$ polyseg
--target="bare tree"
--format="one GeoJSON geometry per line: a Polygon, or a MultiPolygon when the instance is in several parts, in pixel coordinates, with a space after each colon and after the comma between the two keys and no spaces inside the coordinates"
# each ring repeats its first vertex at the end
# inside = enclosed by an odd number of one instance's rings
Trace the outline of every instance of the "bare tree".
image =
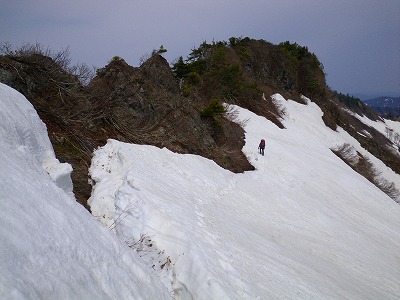
{"type": "Polygon", "coordinates": [[[387,136],[388,139],[392,141],[394,132],[393,129],[392,129],[388,127],[385,128],[385,129],[387,136]]]}
{"type": "Polygon", "coordinates": [[[400,135],[397,133],[395,133],[394,138],[394,144],[398,146],[399,148],[400,146],[400,135]]]}
{"type": "Polygon", "coordinates": [[[69,47],[68,47],[57,52],[52,51],[50,48],[44,46],[37,42],[33,43],[27,43],[14,50],[10,43],[5,42],[0,45],[0,55],[3,55],[17,57],[26,57],[35,55],[39,55],[51,58],[60,68],[66,72],[76,76],[81,83],[85,85],[93,78],[95,73],[94,68],[89,67],[86,63],[78,63],[72,66],[71,60],[69,47]]]}

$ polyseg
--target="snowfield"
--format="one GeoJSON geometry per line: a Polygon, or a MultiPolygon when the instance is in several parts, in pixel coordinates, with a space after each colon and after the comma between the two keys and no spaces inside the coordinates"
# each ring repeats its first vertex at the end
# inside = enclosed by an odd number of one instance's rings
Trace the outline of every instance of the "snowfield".
{"type": "MultiPolygon", "coordinates": [[[[337,133],[324,126],[320,108],[307,98],[307,106],[274,95],[273,100],[287,111],[283,121],[286,129],[280,129],[264,118],[238,107],[238,122],[245,120],[246,142],[243,151],[255,167],[255,171],[236,174],[223,169],[210,160],[194,155],[183,155],[151,146],[127,144],[113,140],[95,151],[90,171],[94,187],[90,201],[93,216],[74,201],[70,177],[71,167],[67,164],[60,164],[54,155],[45,127],[30,103],[20,93],[0,83],[0,157],[3,165],[0,175],[0,299],[329,299],[400,299],[400,206],[332,153],[331,148],[348,143],[369,157],[385,178],[395,183],[400,189],[400,177],[360,147],[359,143],[340,128],[337,133]],[[265,157],[256,152],[260,138],[266,139],[265,157]]],[[[400,127],[388,121],[387,125],[400,134],[400,127]]]]}
{"type": "Polygon", "coordinates": [[[18,92],[0,83],[0,159],[2,168],[0,174],[0,299],[170,299],[170,295],[157,278],[151,274],[137,255],[106,228],[98,223],[71,195],[72,183],[70,178],[71,166],[67,164],[60,164],[56,159],[48,137],[45,125],[40,120],[32,105],[18,92]]]}
{"type": "MultiPolygon", "coordinates": [[[[138,251],[177,299],[340,299],[347,298],[370,299],[396,299],[400,297],[400,206],[363,177],[359,175],[333,154],[330,149],[348,142],[360,151],[360,145],[344,131],[334,132],[323,125],[321,109],[307,98],[307,105],[285,100],[279,95],[274,95],[273,100],[286,111],[283,130],[263,118],[238,107],[239,120],[246,120],[246,143],[243,150],[257,170],[236,175],[221,168],[211,161],[194,155],[182,155],[154,147],[126,144],[113,140],[95,152],[90,172],[95,184],[90,203],[93,215],[114,230],[121,239],[129,242],[141,240],[138,251]],[[267,146],[264,158],[256,152],[260,138],[266,138],[267,146]]],[[[400,176],[388,170],[382,170],[400,187],[400,176]]]]}

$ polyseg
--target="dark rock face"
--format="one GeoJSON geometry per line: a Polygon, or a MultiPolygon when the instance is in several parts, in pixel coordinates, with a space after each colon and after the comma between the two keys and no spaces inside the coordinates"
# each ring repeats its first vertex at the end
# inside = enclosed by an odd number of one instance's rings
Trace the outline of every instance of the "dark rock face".
{"type": "Polygon", "coordinates": [[[199,112],[190,104],[190,100],[181,96],[178,84],[170,69],[166,60],[160,56],[154,55],[139,68],[134,68],[128,65],[122,60],[114,61],[99,71],[97,76],[88,87],[96,102],[102,102],[113,103],[106,110],[105,116],[123,135],[125,140],[138,143],[152,144],[161,147],[166,147],[174,151],[182,153],[195,153],[211,158],[210,155],[218,145],[212,135],[209,124],[201,119],[199,112]]]}
{"type": "Polygon", "coordinates": [[[200,99],[182,97],[178,83],[165,59],[158,55],[154,55],[140,67],[134,68],[121,59],[114,59],[105,67],[97,71],[97,75],[88,86],[82,86],[76,77],[65,72],[49,57],[39,56],[15,57],[6,56],[0,57],[0,77],[1,81],[23,93],[32,103],[47,126],[51,140],[57,156],[62,161],[66,161],[72,164],[74,169],[72,176],[74,184],[74,192],[79,202],[85,205],[91,191],[87,176],[92,151],[97,147],[105,144],[108,138],[112,138],[128,142],[166,147],[175,152],[197,154],[212,159],[223,167],[235,172],[241,172],[254,169],[241,151],[244,144],[244,133],[242,128],[236,124],[224,119],[217,128],[208,120],[202,119],[196,105],[200,99]]]}

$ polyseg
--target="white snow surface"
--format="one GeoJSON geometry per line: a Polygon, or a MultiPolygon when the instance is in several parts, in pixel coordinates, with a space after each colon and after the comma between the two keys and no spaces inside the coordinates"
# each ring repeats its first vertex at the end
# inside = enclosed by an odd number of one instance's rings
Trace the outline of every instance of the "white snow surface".
{"type": "Polygon", "coordinates": [[[341,129],[335,132],[327,128],[322,121],[322,110],[306,97],[307,106],[288,100],[277,94],[271,98],[287,112],[282,121],[286,128],[280,129],[268,120],[240,107],[235,107],[239,113],[238,121],[245,120],[246,142],[243,151],[257,170],[238,174],[223,169],[212,161],[195,155],[184,155],[151,146],[128,144],[112,140],[95,152],[90,170],[94,185],[90,204],[93,215],[114,231],[119,238],[132,244],[148,267],[156,274],[176,299],[400,299],[400,206],[366,179],[355,172],[329,149],[347,143],[371,157],[377,168],[400,189],[400,177],[363,149],[358,142],[341,129]],[[266,140],[265,157],[256,152],[261,137],[266,140]]]}
{"type": "MultiPolygon", "coordinates": [[[[341,129],[335,132],[325,127],[319,107],[308,99],[306,106],[274,95],[273,100],[286,111],[283,121],[286,129],[280,129],[264,118],[238,107],[239,120],[245,120],[246,142],[243,151],[257,170],[236,174],[223,169],[210,160],[194,155],[183,155],[151,146],[127,144],[112,140],[95,152],[90,170],[94,186],[90,203],[94,217],[75,201],[72,191],[71,166],[56,159],[44,125],[27,99],[15,90],[0,83],[0,157],[2,164],[0,175],[0,299],[328,299],[400,299],[400,206],[334,155],[329,148],[348,143],[370,158],[383,176],[400,187],[400,177],[361,147],[358,142],[341,129]],[[256,152],[261,137],[267,141],[265,157],[256,152]]],[[[387,125],[398,133],[400,123],[385,121],[386,126],[361,117],[365,122],[383,131],[387,125]]]]}
{"type": "Polygon", "coordinates": [[[39,118],[33,107],[24,96],[0,82],[0,159],[1,163],[0,182],[0,299],[170,299],[171,295],[157,277],[152,274],[136,253],[107,229],[93,218],[91,214],[74,200],[70,175],[72,169],[69,164],[62,164],[56,159],[44,124],[39,118]]]}
{"type": "Polygon", "coordinates": [[[45,124],[40,120],[34,107],[25,99],[21,99],[21,95],[5,85],[1,83],[0,88],[1,96],[0,109],[0,135],[2,142],[17,150],[22,154],[34,160],[46,170],[59,187],[63,188],[68,193],[72,195],[72,183],[70,175],[72,171],[71,165],[64,163],[60,163],[55,157],[54,152],[47,134],[47,130],[45,124]]]}

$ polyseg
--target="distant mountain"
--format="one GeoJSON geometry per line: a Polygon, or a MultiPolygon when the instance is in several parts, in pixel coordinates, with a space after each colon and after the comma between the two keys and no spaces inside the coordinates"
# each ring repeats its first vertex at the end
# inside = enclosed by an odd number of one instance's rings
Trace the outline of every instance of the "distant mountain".
{"type": "Polygon", "coordinates": [[[400,115],[400,97],[380,97],[376,98],[364,101],[368,106],[376,110],[377,112],[386,117],[399,117],[400,115]]]}
{"type": "Polygon", "coordinates": [[[400,108],[400,97],[379,97],[377,98],[371,99],[364,101],[368,106],[373,107],[379,107],[384,108],[382,107],[389,108],[400,108]]]}

